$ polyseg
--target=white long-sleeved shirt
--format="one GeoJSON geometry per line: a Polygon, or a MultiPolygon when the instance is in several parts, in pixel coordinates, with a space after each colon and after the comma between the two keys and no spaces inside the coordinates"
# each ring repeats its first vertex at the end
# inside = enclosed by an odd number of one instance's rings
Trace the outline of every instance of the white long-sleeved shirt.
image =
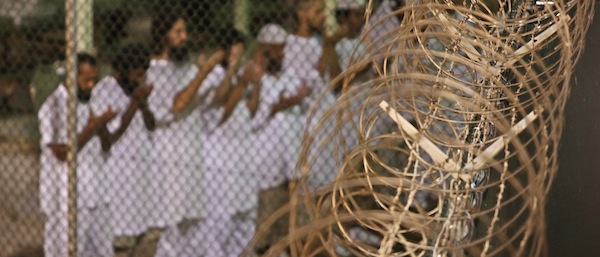
{"type": "MultiPolygon", "coordinates": [[[[59,161],[47,145],[51,143],[59,143],[66,144],[68,140],[68,127],[67,88],[61,83],[58,87],[45,101],[38,114],[40,132],[41,136],[40,143],[42,151],[40,158],[40,198],[42,210],[48,214],[61,209],[66,211],[67,197],[67,163],[59,161]]],[[[79,208],[86,207],[91,208],[109,201],[106,193],[108,185],[105,172],[100,167],[102,162],[101,145],[98,137],[94,136],[77,154],[77,202],[79,208]]],[[[89,104],[78,102],[76,107],[77,133],[81,132],[88,123],[89,115],[89,104]]]]}

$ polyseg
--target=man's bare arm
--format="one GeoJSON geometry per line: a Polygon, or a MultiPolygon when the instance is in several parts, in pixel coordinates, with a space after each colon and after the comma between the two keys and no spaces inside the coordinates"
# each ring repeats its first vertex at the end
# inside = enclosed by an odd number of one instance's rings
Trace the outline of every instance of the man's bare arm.
{"type": "Polygon", "coordinates": [[[213,101],[209,106],[214,108],[222,106],[226,103],[228,94],[230,95],[232,88],[232,80],[238,71],[240,62],[244,51],[243,46],[240,42],[232,47],[228,59],[229,66],[227,67],[227,71],[225,77],[221,83],[215,91],[215,95],[213,101]]]}
{"type": "Polygon", "coordinates": [[[89,119],[87,124],[84,128],[78,135],[77,139],[78,145],[78,149],[82,149],[87,143],[92,138],[97,135],[100,130],[110,121],[117,115],[117,112],[113,111],[110,105],[107,110],[101,115],[97,116],[90,110],[89,119]]]}
{"type": "Polygon", "coordinates": [[[245,68],[243,73],[239,78],[239,84],[233,91],[230,97],[225,104],[224,109],[224,114],[220,124],[224,123],[230,116],[235,109],[240,100],[244,98],[250,84],[254,85],[250,96],[247,100],[247,106],[250,112],[251,118],[253,118],[258,108],[261,84],[260,85],[261,80],[265,74],[265,67],[266,61],[261,53],[257,53],[245,68]]]}
{"type": "Polygon", "coordinates": [[[262,90],[261,79],[265,76],[266,72],[266,59],[262,53],[257,53],[253,58],[251,62],[247,65],[243,75],[242,74],[242,79],[249,83],[253,84],[252,90],[249,97],[247,99],[246,103],[250,113],[250,117],[253,118],[256,114],[259,106],[260,100],[260,91],[262,90]]]}
{"type": "Polygon", "coordinates": [[[208,75],[212,70],[222,59],[224,54],[224,50],[219,50],[210,57],[208,61],[204,62],[204,58],[202,54],[198,57],[197,64],[199,66],[199,70],[195,77],[186,88],[177,93],[173,101],[172,112],[177,113],[184,109],[195,96],[197,92],[208,75]]]}
{"type": "Polygon", "coordinates": [[[224,112],[219,124],[220,125],[226,122],[229,118],[235,109],[237,105],[243,97],[245,93],[248,83],[249,82],[242,82],[234,89],[233,90],[230,97],[229,97],[224,105],[224,112]]]}
{"type": "Polygon", "coordinates": [[[138,109],[140,109],[142,105],[146,103],[148,97],[152,91],[154,87],[145,85],[147,86],[138,86],[133,92],[130,98],[130,102],[127,108],[121,118],[119,127],[114,133],[110,133],[105,124],[99,129],[98,134],[100,138],[102,143],[102,147],[104,151],[109,151],[113,144],[119,140],[123,136],[127,129],[130,125],[138,109]]]}
{"type": "Polygon", "coordinates": [[[251,119],[252,118],[254,118],[258,110],[259,102],[260,104],[260,92],[262,89],[262,85],[259,83],[253,85],[253,87],[249,97],[247,101],[247,106],[249,110],[251,119]]]}
{"type": "Polygon", "coordinates": [[[109,139],[110,145],[111,145],[118,141],[124,134],[131,123],[139,107],[139,103],[135,100],[132,99],[129,104],[124,114],[122,115],[120,125],[119,127],[114,133],[110,134],[110,138],[109,139]]]}
{"type": "Polygon", "coordinates": [[[316,68],[321,76],[325,76],[329,70],[329,74],[333,78],[341,73],[341,68],[339,65],[339,58],[335,50],[335,46],[339,40],[345,37],[348,33],[348,27],[342,26],[331,36],[324,38],[323,46],[323,50],[316,68]]]}
{"type": "MultiPolygon", "coordinates": [[[[98,117],[94,117],[90,111],[90,119],[87,124],[82,131],[77,134],[77,149],[79,150],[86,146],[86,145],[95,135],[99,135],[101,142],[102,147],[105,151],[111,148],[108,143],[105,141],[107,137],[100,136],[105,133],[109,131],[106,128],[106,123],[112,119],[117,114],[109,109],[102,115],[98,117]],[[109,147],[106,150],[105,147],[109,147]]],[[[59,161],[66,161],[66,156],[70,149],[68,145],[63,143],[51,143],[45,146],[49,147],[55,156],[59,161]]]]}
{"type": "Polygon", "coordinates": [[[230,93],[232,89],[232,81],[234,74],[235,76],[235,71],[233,68],[229,68],[225,76],[225,77],[221,83],[215,90],[215,92],[213,100],[210,106],[214,108],[217,107],[223,106],[227,100],[227,97],[230,93]]]}
{"type": "Polygon", "coordinates": [[[156,121],[155,117],[153,113],[149,108],[147,102],[144,102],[140,104],[140,110],[142,114],[143,120],[146,127],[148,131],[154,131],[156,127],[156,121]]]}
{"type": "Polygon", "coordinates": [[[280,95],[280,101],[272,105],[270,116],[274,115],[278,112],[285,110],[293,106],[301,104],[303,99],[311,94],[312,90],[306,86],[302,86],[302,87],[296,95],[287,98],[282,95],[280,95]]]}

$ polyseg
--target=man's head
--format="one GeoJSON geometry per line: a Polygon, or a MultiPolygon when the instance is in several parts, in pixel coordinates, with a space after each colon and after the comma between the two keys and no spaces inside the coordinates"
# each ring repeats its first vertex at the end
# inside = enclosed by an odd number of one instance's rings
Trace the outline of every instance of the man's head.
{"type": "Polygon", "coordinates": [[[280,71],[282,67],[282,63],[284,56],[284,49],[286,41],[288,34],[280,25],[274,24],[268,24],[263,26],[259,32],[257,37],[257,41],[260,49],[266,58],[267,62],[267,72],[272,73],[276,73],[280,71]]]}
{"type": "Polygon", "coordinates": [[[358,36],[360,33],[364,24],[365,6],[365,0],[338,0],[336,4],[336,17],[339,24],[342,25],[348,26],[350,35],[353,37],[358,36]]]}
{"type": "Polygon", "coordinates": [[[239,31],[231,26],[224,28],[217,33],[222,36],[219,41],[219,48],[226,51],[225,56],[226,56],[223,60],[221,64],[224,68],[227,68],[229,64],[229,57],[231,53],[233,48],[243,48],[246,43],[246,38],[243,33],[239,31]]]}
{"type": "Polygon", "coordinates": [[[77,56],[77,76],[76,80],[77,84],[77,95],[79,100],[83,102],[88,102],[91,97],[91,92],[96,82],[98,75],[97,62],[94,56],[84,53],[78,53],[77,56]]]}
{"type": "Polygon", "coordinates": [[[144,44],[134,43],[133,44],[129,44],[122,47],[113,60],[112,65],[114,71],[117,75],[119,84],[127,94],[131,94],[133,90],[144,82],[146,70],[148,69],[150,60],[150,52],[144,44]]]}
{"type": "Polygon", "coordinates": [[[306,23],[312,31],[321,31],[325,21],[326,16],[325,15],[325,6],[323,0],[300,0],[297,6],[297,17],[300,24],[306,23]]]}
{"type": "Polygon", "coordinates": [[[166,51],[170,59],[177,62],[185,60],[187,56],[187,48],[186,43],[188,36],[187,34],[186,21],[182,14],[173,10],[158,14],[153,21],[151,30],[152,40],[152,50],[154,55],[161,55],[166,51]]]}

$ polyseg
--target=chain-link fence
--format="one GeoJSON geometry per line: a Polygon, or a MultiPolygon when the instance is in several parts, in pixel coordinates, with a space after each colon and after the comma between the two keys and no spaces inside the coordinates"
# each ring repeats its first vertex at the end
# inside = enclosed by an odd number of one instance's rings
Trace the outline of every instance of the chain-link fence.
{"type": "Polygon", "coordinates": [[[401,0],[368,1],[362,0],[136,0],[0,0],[0,232],[0,256],[203,256],[210,257],[293,253],[350,256],[383,251],[428,256],[451,256],[520,253],[526,248],[542,253],[544,221],[541,207],[556,168],[557,141],[562,127],[562,108],[568,94],[568,77],[580,54],[589,22],[584,18],[593,8],[592,2],[499,0],[471,1],[401,0]],[[514,152],[542,157],[527,166],[514,152]],[[504,18],[502,27],[492,16],[504,18]],[[551,97],[558,105],[545,104],[551,97]]]}
{"type": "MultiPolygon", "coordinates": [[[[346,66],[364,22],[365,1],[228,0],[224,1],[203,0],[135,1],[109,0],[1,0],[0,5],[0,161],[2,169],[0,183],[0,256],[108,256],[237,256],[252,238],[258,223],[288,201],[288,184],[296,179],[294,172],[310,107],[320,94],[335,97],[337,90],[327,92],[325,85],[346,66]]],[[[253,247],[259,253],[286,232],[283,224],[253,247]]],[[[323,172],[315,179],[318,184],[327,183],[335,172],[333,166],[323,162],[323,172]]]]}

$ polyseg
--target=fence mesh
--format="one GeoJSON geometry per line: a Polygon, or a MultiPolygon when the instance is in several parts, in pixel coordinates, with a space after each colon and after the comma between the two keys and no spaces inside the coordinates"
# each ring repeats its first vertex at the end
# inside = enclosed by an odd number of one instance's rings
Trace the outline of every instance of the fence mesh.
{"type": "MultiPolygon", "coordinates": [[[[234,256],[244,248],[254,233],[256,223],[287,202],[288,184],[292,177],[309,108],[325,83],[325,67],[318,67],[323,43],[313,37],[336,29],[335,1],[327,1],[319,6],[291,0],[266,1],[244,0],[215,1],[205,0],[134,1],[104,0],[88,1],[29,0],[25,1],[2,1],[0,11],[0,96],[2,165],[0,221],[0,256],[68,256],[70,227],[75,234],[78,256],[234,256]],[[309,33],[297,38],[299,48],[284,48],[289,32],[309,33]],[[69,190],[69,165],[76,165],[77,185],[69,190]],[[76,195],[76,211],[69,213],[69,195],[76,195]],[[292,75],[282,75],[284,70],[293,70],[292,75]],[[67,217],[77,219],[75,228],[67,217]]],[[[264,239],[256,248],[265,248],[271,243],[264,239]]],[[[336,75],[327,70],[327,78],[336,75]]]]}
{"type": "MultiPolygon", "coordinates": [[[[406,2],[401,0],[371,1],[373,9],[366,9],[368,0],[138,0],[0,0],[0,168],[0,256],[239,256],[244,250],[260,255],[270,249],[284,255],[294,249],[274,249],[289,233],[290,219],[281,208],[293,201],[298,181],[311,191],[332,184],[349,149],[334,147],[327,135],[338,135],[343,146],[357,140],[351,129],[336,125],[342,117],[326,111],[343,95],[342,81],[333,79],[342,74],[351,74],[353,83],[358,84],[374,79],[378,68],[368,67],[348,72],[348,67],[361,61],[358,57],[371,58],[371,49],[358,43],[365,33],[365,12],[388,8],[399,10],[406,2]],[[311,175],[301,178],[299,163],[310,168],[311,175]],[[318,117],[335,117],[338,122],[320,123],[318,117]],[[314,136],[306,131],[328,131],[314,136]],[[265,220],[271,226],[258,228],[265,220]],[[315,148],[302,145],[314,141],[315,148]]],[[[375,140],[385,150],[377,153],[401,152],[386,158],[391,169],[406,162],[411,149],[401,143],[375,140]]],[[[381,241],[374,229],[360,231],[360,243],[374,247],[381,241]]],[[[377,129],[388,132],[399,129],[394,122],[377,125],[377,129]]],[[[399,28],[403,17],[390,15],[392,22],[387,30],[399,28]]],[[[367,209],[376,203],[358,196],[358,206],[367,209]]],[[[364,100],[366,96],[355,92],[344,99],[364,100]]],[[[299,210],[291,220],[310,218],[299,210]]],[[[319,198],[317,206],[326,206],[330,198],[319,198]]],[[[382,190],[379,194],[392,197],[395,192],[382,190]]],[[[365,112],[354,107],[349,116],[365,112]]],[[[586,12],[592,10],[589,5],[578,5],[586,12]]],[[[585,37],[582,31],[574,41],[579,42],[585,37]]],[[[353,164],[374,162],[366,158],[353,164]]],[[[344,251],[335,253],[341,256],[353,256],[344,251]]]]}

